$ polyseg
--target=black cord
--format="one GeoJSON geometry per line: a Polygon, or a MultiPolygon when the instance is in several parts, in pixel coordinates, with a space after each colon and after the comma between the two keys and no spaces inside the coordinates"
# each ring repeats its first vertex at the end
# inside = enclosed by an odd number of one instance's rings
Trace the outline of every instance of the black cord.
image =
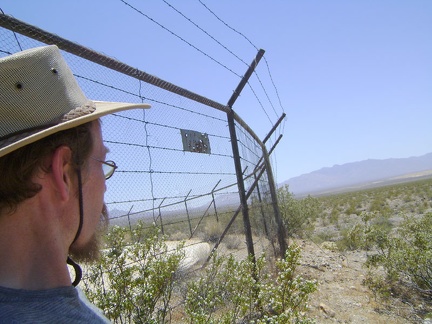
{"type": "Polygon", "coordinates": [[[80,168],[77,169],[79,196],[79,211],[80,215],[79,226],[75,237],[72,243],[73,244],[78,238],[81,232],[83,225],[83,203],[82,184],[82,179],[81,172],[80,168]]]}
{"type": "MultiPolygon", "coordinates": [[[[78,181],[79,193],[79,214],[80,212],[79,226],[77,232],[73,241],[72,244],[77,240],[81,232],[83,225],[83,204],[82,183],[81,171],[79,167],[77,170],[78,181]]],[[[71,265],[74,269],[75,271],[75,279],[72,284],[72,285],[76,287],[78,285],[82,278],[82,270],[80,266],[68,256],[67,260],[67,264],[71,265]]]]}
{"type": "Polygon", "coordinates": [[[72,283],[73,286],[76,287],[78,285],[82,278],[82,270],[80,266],[68,256],[67,260],[67,264],[71,265],[74,269],[75,271],[75,279],[72,283]]]}

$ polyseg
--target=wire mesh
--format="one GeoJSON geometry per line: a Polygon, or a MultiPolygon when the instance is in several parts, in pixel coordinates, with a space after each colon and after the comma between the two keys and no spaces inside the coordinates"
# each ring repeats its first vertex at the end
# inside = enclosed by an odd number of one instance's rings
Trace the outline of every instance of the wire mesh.
{"type": "MultiPolygon", "coordinates": [[[[0,22],[4,27],[0,28],[0,58],[22,50],[46,44],[55,44],[64,49],[70,47],[73,54],[65,50],[61,51],[87,97],[94,100],[138,103],[147,102],[153,106],[148,110],[131,110],[102,117],[102,127],[105,145],[110,149],[107,159],[115,161],[119,167],[113,177],[108,181],[105,199],[110,215],[110,224],[132,228],[139,219],[150,226],[156,224],[172,240],[192,239],[206,242],[227,252],[245,255],[244,225],[241,219],[239,195],[228,123],[226,106],[206,99],[161,80],[143,81],[141,71],[123,73],[106,66],[107,57],[101,56],[87,60],[89,50],[83,49],[80,57],[80,49],[68,41],[25,24],[7,22],[5,15],[0,15],[0,22]],[[186,150],[182,141],[183,130],[204,134],[208,138],[209,148],[201,153],[186,150]],[[216,244],[223,237],[224,245],[216,244]]],[[[277,223],[274,214],[274,206],[277,202],[271,194],[269,180],[266,172],[259,178],[259,172],[263,167],[263,153],[262,144],[248,126],[236,115],[236,131],[240,154],[245,189],[249,194],[248,202],[255,245],[261,252],[271,247],[276,252],[277,223]]]]}

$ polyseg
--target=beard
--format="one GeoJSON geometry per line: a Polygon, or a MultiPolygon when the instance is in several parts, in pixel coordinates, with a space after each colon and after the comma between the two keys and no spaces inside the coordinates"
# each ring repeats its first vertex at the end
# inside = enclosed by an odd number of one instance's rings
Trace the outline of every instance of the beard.
{"type": "Polygon", "coordinates": [[[69,253],[73,260],[84,263],[91,263],[96,261],[99,259],[102,239],[103,234],[105,234],[108,227],[109,222],[108,211],[105,203],[103,207],[101,212],[100,219],[97,229],[87,243],[77,248],[73,243],[69,249],[69,253]]]}

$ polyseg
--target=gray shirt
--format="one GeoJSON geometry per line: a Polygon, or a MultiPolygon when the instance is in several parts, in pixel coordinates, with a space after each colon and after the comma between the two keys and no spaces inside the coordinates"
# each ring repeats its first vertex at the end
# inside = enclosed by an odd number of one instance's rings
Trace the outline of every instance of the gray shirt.
{"type": "Polygon", "coordinates": [[[107,323],[108,321],[99,311],[96,307],[90,304],[82,293],[76,287],[71,286],[45,290],[25,290],[0,287],[0,323],[99,323],[107,323]]]}

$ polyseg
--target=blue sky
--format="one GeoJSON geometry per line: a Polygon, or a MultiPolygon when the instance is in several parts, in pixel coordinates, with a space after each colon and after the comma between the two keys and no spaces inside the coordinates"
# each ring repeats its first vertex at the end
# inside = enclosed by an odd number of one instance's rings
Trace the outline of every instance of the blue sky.
{"type": "MultiPolygon", "coordinates": [[[[202,2],[228,24],[244,35],[256,46],[266,51],[265,56],[281,100],[280,106],[267,75],[265,62],[261,61],[258,72],[269,92],[275,108],[266,108],[273,123],[284,110],[287,115],[284,125],[284,136],[275,153],[275,168],[278,182],[325,167],[368,159],[400,158],[421,155],[432,152],[431,124],[432,118],[432,1],[424,0],[361,1],[315,0],[306,1],[202,0],[202,2]]],[[[68,1],[40,0],[3,0],[0,7],[4,12],[24,21],[110,56],[170,82],[225,104],[241,79],[119,0],[68,1]]],[[[127,2],[240,75],[248,69],[245,64],[230,54],[166,4],[168,2],[222,43],[244,61],[250,63],[257,53],[256,49],[240,35],[229,29],[207,11],[198,0],[168,1],[158,0],[131,0],[127,2]]],[[[271,123],[263,114],[253,97],[245,91],[234,107],[238,114],[263,138],[271,128],[271,123]]]]}

